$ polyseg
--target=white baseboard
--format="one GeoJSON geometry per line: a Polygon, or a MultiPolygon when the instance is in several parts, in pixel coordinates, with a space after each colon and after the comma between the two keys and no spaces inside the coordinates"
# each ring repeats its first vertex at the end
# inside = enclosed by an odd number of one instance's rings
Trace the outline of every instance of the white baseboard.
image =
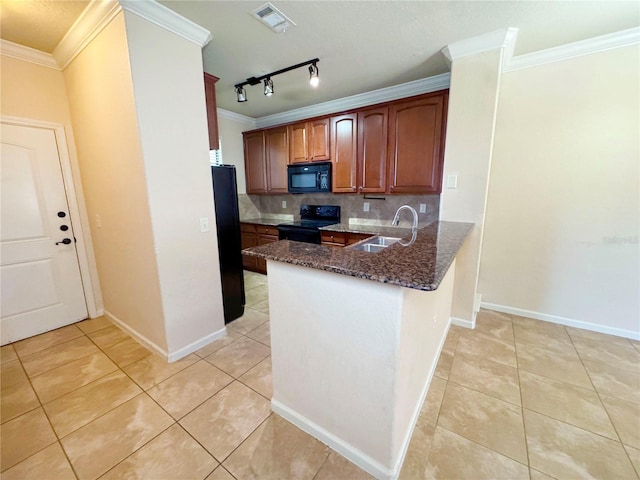
{"type": "Polygon", "coordinates": [[[103,308],[99,308],[101,309],[97,309],[92,315],[92,312],[88,312],[90,313],[90,318],[97,318],[101,317],[105,315],[104,309],[103,308]]]}
{"type": "Polygon", "coordinates": [[[586,322],[579,320],[522,309],[503,305],[490,303],[486,302],[482,302],[481,307],[486,309],[544,321],[601,333],[613,335],[640,341],[640,331],[627,330],[614,327],[586,322]]]}
{"type": "Polygon", "coordinates": [[[222,337],[226,336],[226,326],[221,329],[206,336],[174,352],[169,353],[168,358],[169,363],[176,361],[192,353],[222,337]]]}
{"type": "Polygon", "coordinates": [[[451,323],[449,322],[438,348],[438,353],[428,375],[420,396],[420,400],[417,404],[412,416],[411,427],[404,440],[400,451],[401,453],[393,469],[388,469],[358,449],[332,434],[302,415],[291,409],[272,397],[271,403],[273,411],[299,428],[322,442],[379,480],[396,480],[399,475],[407,453],[414,429],[421,411],[437,366],[437,362],[445,342],[451,323]]]}
{"type": "Polygon", "coordinates": [[[393,472],[376,461],[350,444],[339,438],[300,414],[273,398],[271,399],[272,411],[284,418],[299,428],[322,442],[379,480],[396,480],[398,472],[393,472]]]}
{"type": "Polygon", "coordinates": [[[210,334],[174,352],[168,352],[132,328],[109,312],[105,310],[105,316],[125,331],[140,343],[165,359],[170,363],[178,360],[194,352],[220,338],[226,336],[226,327],[210,334]]]}
{"type": "Polygon", "coordinates": [[[466,320],[455,317],[451,317],[450,320],[451,324],[462,327],[472,329],[476,328],[475,327],[476,320],[475,315],[475,311],[473,320],[466,320]]]}
{"type": "Polygon", "coordinates": [[[132,328],[114,315],[109,312],[110,311],[105,310],[104,315],[106,317],[126,332],[137,341],[146,347],[160,356],[166,359],[168,358],[168,354],[166,350],[162,348],[132,328]]]}

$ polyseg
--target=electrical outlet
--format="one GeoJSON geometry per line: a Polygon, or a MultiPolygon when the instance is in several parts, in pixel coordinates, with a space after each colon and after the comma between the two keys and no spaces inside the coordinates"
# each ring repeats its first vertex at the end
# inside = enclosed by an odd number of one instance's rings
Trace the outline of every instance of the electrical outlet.
{"type": "Polygon", "coordinates": [[[200,230],[202,233],[211,231],[210,230],[209,224],[209,220],[208,217],[204,217],[200,218],[200,230]]]}
{"type": "Polygon", "coordinates": [[[286,209],[287,208],[287,204],[286,200],[283,200],[282,203],[282,209],[286,209]]]}
{"type": "Polygon", "coordinates": [[[370,206],[369,202],[364,202],[363,205],[363,211],[365,212],[369,212],[370,206]]]}
{"type": "Polygon", "coordinates": [[[426,204],[421,203],[420,205],[419,203],[419,213],[426,213],[426,204]]]}

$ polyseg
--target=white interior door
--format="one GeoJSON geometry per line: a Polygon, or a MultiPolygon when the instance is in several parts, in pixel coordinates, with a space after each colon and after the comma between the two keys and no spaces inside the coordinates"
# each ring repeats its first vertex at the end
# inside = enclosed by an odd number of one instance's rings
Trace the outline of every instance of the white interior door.
{"type": "Polygon", "coordinates": [[[1,298],[0,333],[2,345],[47,331],[87,318],[87,311],[75,243],[54,131],[50,129],[2,124],[0,134],[1,149],[0,156],[0,294],[1,298]]]}

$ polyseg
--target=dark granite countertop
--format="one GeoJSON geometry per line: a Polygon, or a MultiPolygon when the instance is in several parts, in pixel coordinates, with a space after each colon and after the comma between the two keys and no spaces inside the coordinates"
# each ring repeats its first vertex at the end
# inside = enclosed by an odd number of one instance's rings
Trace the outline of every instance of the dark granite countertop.
{"type": "Polygon", "coordinates": [[[262,216],[260,217],[255,217],[243,219],[240,219],[240,223],[248,223],[269,226],[276,226],[280,224],[289,222],[290,221],[285,219],[266,216],[262,216]]]}
{"type": "MultiPolygon", "coordinates": [[[[377,253],[371,253],[355,250],[349,247],[342,248],[304,243],[285,240],[243,250],[244,254],[287,263],[390,284],[427,291],[436,290],[474,225],[470,223],[436,221],[418,230],[416,239],[409,247],[396,243],[377,253]]],[[[410,229],[401,229],[404,233],[408,232],[407,241],[411,236],[410,229]]]]}
{"type": "MultiPolygon", "coordinates": [[[[368,225],[349,223],[339,223],[319,228],[322,231],[343,232],[348,233],[356,233],[376,235],[411,237],[411,228],[397,227],[381,225],[368,225]]],[[[419,226],[421,229],[423,226],[419,226]]]]}

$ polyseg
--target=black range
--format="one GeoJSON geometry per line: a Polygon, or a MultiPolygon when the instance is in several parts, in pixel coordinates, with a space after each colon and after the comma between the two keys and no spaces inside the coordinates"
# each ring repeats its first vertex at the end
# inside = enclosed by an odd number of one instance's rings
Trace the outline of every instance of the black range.
{"type": "Polygon", "coordinates": [[[300,221],[285,223],[277,225],[280,240],[289,240],[302,242],[320,244],[321,242],[321,237],[319,228],[330,225],[340,223],[340,206],[322,205],[301,205],[300,210],[300,221]]]}

